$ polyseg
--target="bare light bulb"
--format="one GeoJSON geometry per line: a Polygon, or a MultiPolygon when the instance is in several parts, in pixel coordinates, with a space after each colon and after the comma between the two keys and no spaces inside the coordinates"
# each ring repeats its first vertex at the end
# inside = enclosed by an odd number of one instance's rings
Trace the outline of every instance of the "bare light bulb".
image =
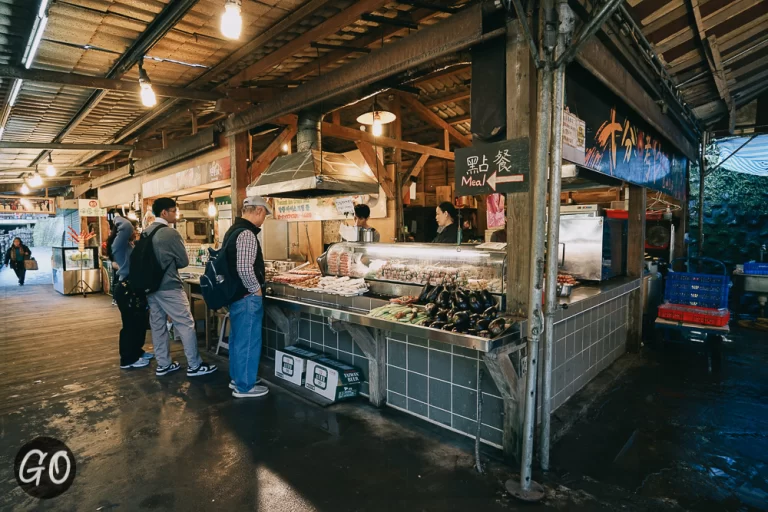
{"type": "Polygon", "coordinates": [[[215,203],[211,202],[210,201],[208,208],[208,216],[211,217],[215,217],[217,213],[217,209],[215,203]]]}
{"type": "Polygon", "coordinates": [[[236,40],[239,39],[242,31],[242,23],[241,8],[238,1],[228,0],[225,6],[225,11],[221,18],[221,31],[225,38],[236,40]]]}
{"type": "Polygon", "coordinates": [[[140,84],[141,86],[141,96],[142,104],[146,107],[154,107],[157,103],[156,96],[152,88],[151,83],[142,81],[140,84]]]}
{"type": "Polygon", "coordinates": [[[372,127],[372,134],[377,137],[382,135],[383,131],[383,126],[381,122],[377,117],[373,122],[372,127]]]}
{"type": "Polygon", "coordinates": [[[29,185],[33,187],[37,187],[42,186],[43,182],[43,180],[39,173],[35,172],[29,179],[29,185]]]}
{"type": "Polygon", "coordinates": [[[30,193],[30,190],[27,184],[25,183],[23,183],[21,187],[20,192],[25,195],[30,193]]]}
{"type": "Polygon", "coordinates": [[[47,166],[45,172],[48,177],[52,177],[56,176],[57,172],[56,168],[53,164],[51,159],[49,155],[49,161],[47,166]]]}
{"type": "Polygon", "coordinates": [[[287,143],[284,143],[282,146],[282,151],[285,153],[287,153],[289,149],[289,147],[287,143]]]}

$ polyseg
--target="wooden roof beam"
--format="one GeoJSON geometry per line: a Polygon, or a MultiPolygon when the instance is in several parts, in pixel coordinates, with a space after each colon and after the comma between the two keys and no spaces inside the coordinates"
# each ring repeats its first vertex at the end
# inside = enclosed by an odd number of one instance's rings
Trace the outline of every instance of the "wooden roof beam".
{"type": "Polygon", "coordinates": [[[402,150],[402,151],[420,154],[425,154],[447,160],[454,160],[454,153],[452,152],[399,140],[394,139],[382,136],[376,137],[369,132],[337,125],[331,123],[323,122],[321,128],[323,137],[331,137],[355,142],[361,140],[382,147],[388,147],[402,150]]]}
{"type": "Polygon", "coordinates": [[[471,145],[471,140],[460,132],[451,124],[446,120],[442,118],[424,105],[411,95],[407,94],[398,94],[401,100],[411,111],[436,128],[447,131],[448,134],[463,147],[467,147],[471,145]]]}
{"type": "Polygon", "coordinates": [[[230,79],[229,84],[234,87],[245,81],[256,79],[268,71],[282,63],[286,59],[291,57],[310,46],[312,42],[321,40],[329,35],[333,34],[357,21],[364,14],[378,9],[387,4],[389,0],[361,0],[344,9],[338,14],[330,18],[285,44],[239,73],[230,79]]]}
{"type": "Polygon", "coordinates": [[[429,108],[436,106],[442,105],[448,103],[462,100],[470,98],[470,94],[471,90],[467,89],[444,97],[429,101],[424,103],[425,106],[429,108]]]}

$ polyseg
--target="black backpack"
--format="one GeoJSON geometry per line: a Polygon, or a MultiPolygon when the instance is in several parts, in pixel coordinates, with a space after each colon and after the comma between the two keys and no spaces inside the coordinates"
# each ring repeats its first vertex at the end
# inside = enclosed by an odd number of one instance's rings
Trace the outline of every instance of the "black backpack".
{"type": "Polygon", "coordinates": [[[129,285],[134,292],[148,294],[157,291],[168,268],[163,268],[160,264],[155,254],[153,246],[153,238],[157,232],[166,227],[165,225],[160,225],[150,234],[143,233],[140,238],[136,242],[130,257],[129,285]]]}
{"type": "Polygon", "coordinates": [[[241,281],[238,276],[231,275],[227,259],[226,249],[231,240],[236,240],[240,233],[244,231],[244,228],[235,230],[226,237],[219,251],[208,248],[209,256],[204,273],[200,278],[201,293],[209,309],[216,310],[231,304],[237,299],[236,294],[241,281]]]}

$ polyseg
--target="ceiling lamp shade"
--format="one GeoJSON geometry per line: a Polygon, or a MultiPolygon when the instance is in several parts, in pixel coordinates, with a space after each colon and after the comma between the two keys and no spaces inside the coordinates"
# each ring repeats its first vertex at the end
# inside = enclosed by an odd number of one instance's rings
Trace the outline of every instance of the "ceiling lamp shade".
{"type": "Polygon", "coordinates": [[[356,119],[360,124],[373,126],[377,120],[381,125],[388,124],[396,120],[396,116],[394,113],[384,110],[377,110],[368,112],[361,115],[356,119]]]}

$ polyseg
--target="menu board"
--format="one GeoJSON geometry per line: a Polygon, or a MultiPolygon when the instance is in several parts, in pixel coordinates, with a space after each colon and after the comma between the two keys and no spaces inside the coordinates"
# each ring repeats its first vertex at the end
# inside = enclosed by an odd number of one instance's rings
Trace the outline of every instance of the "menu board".
{"type": "Polygon", "coordinates": [[[487,144],[477,144],[467,148],[460,148],[455,151],[455,187],[457,196],[469,196],[494,193],[524,192],[529,190],[530,185],[529,166],[529,157],[530,143],[528,138],[524,137],[487,144]]]}
{"type": "Polygon", "coordinates": [[[78,199],[78,209],[80,217],[102,217],[106,216],[106,209],[101,208],[98,200],[94,199],[78,199]]]}
{"type": "Polygon", "coordinates": [[[290,199],[274,198],[274,218],[279,220],[292,221],[304,221],[337,220],[351,219],[354,215],[354,204],[367,204],[371,211],[370,218],[383,218],[387,217],[386,202],[386,194],[380,186],[378,196],[360,195],[337,197],[304,198],[300,199],[290,199]]]}
{"type": "Polygon", "coordinates": [[[585,159],[586,127],[585,122],[574,115],[566,108],[563,113],[562,132],[562,158],[571,162],[582,165],[585,163],[585,159]]]}

